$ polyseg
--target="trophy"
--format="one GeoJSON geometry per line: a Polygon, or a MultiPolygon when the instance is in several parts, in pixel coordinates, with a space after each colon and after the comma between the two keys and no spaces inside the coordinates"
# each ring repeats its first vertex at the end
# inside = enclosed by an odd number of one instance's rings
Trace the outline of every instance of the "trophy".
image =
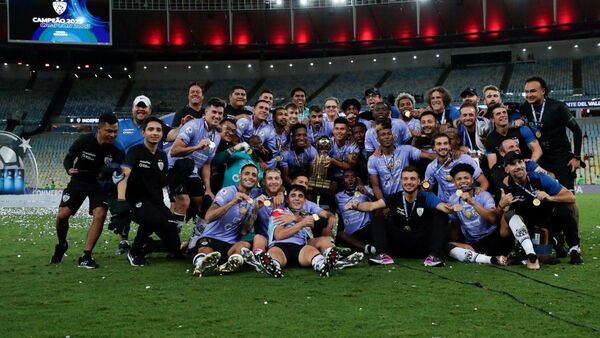
{"type": "Polygon", "coordinates": [[[332,140],[326,137],[322,137],[317,140],[315,145],[318,152],[317,156],[313,165],[312,176],[309,181],[309,190],[324,190],[329,191],[331,185],[331,181],[327,179],[328,167],[325,166],[325,159],[330,156],[328,154],[333,146],[332,140]]]}

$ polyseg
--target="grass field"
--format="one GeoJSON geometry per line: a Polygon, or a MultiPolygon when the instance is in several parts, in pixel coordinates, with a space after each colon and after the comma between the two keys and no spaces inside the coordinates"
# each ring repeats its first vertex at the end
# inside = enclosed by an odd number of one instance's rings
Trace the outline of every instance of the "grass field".
{"type": "Polygon", "coordinates": [[[116,236],[106,230],[93,255],[102,267],[95,270],[78,269],[75,265],[81,252],[89,218],[81,216],[73,218],[69,238],[70,248],[61,265],[48,265],[55,241],[54,215],[36,215],[26,210],[2,210],[0,243],[0,320],[2,337],[129,336],[160,337],[206,336],[304,336],[367,337],[400,336],[438,337],[541,336],[574,337],[600,336],[600,244],[600,195],[579,195],[583,266],[570,266],[565,258],[561,264],[543,267],[538,271],[528,271],[522,265],[505,268],[449,262],[445,268],[424,268],[420,260],[398,260],[392,267],[372,267],[364,263],[357,267],[335,272],[325,280],[309,269],[289,269],[284,279],[272,279],[249,270],[228,276],[212,276],[192,278],[190,261],[170,261],[158,256],[149,257],[150,265],[136,268],[130,267],[124,256],[115,256],[116,236]]]}

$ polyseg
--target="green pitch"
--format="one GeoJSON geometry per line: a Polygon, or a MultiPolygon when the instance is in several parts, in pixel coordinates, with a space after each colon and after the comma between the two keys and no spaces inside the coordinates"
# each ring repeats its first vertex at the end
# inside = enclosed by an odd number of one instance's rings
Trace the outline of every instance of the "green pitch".
{"type": "Polygon", "coordinates": [[[227,276],[192,277],[190,261],[171,261],[156,255],[149,257],[150,266],[130,267],[124,256],[114,256],[117,237],[105,230],[93,255],[100,265],[100,269],[88,270],[76,267],[89,221],[87,217],[74,217],[69,234],[70,248],[61,265],[48,265],[55,243],[54,216],[3,210],[0,222],[0,320],[2,337],[128,336],[159,337],[207,336],[340,337],[418,336],[423,337],[460,337],[465,336],[534,337],[547,336],[580,337],[600,336],[600,244],[600,196],[580,195],[582,254],[586,264],[572,267],[565,258],[560,265],[545,266],[539,271],[528,271],[522,266],[500,268],[447,261],[446,268],[424,268],[419,260],[398,260],[392,267],[372,267],[364,263],[357,267],[334,272],[330,278],[321,278],[310,269],[289,269],[284,279],[273,279],[249,270],[227,276]]]}

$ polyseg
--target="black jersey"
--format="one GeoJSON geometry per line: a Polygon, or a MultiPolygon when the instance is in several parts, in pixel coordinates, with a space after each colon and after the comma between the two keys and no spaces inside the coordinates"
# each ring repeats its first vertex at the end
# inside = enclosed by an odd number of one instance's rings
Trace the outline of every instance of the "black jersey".
{"type": "Polygon", "coordinates": [[[142,201],[148,201],[159,204],[163,204],[163,192],[162,188],[167,184],[166,177],[168,167],[167,154],[158,148],[154,155],[150,151],[144,144],[139,144],[130,148],[123,162],[122,167],[126,167],[132,169],[127,184],[126,199],[131,203],[142,201]]]}
{"type": "Polygon", "coordinates": [[[429,223],[431,223],[433,215],[437,206],[441,201],[436,195],[430,192],[418,191],[416,200],[412,203],[408,203],[404,198],[403,192],[394,193],[385,198],[386,207],[390,209],[394,225],[395,225],[407,231],[418,233],[426,230],[429,223]]]}
{"type": "Polygon", "coordinates": [[[528,145],[530,143],[534,142],[535,139],[529,128],[525,126],[522,126],[518,128],[509,128],[506,135],[500,134],[495,128],[488,136],[485,145],[487,153],[495,153],[497,157],[497,164],[501,164],[502,160],[499,150],[502,142],[508,139],[513,139],[517,141],[522,155],[526,158],[531,158],[532,152],[528,145]]]}
{"type": "Polygon", "coordinates": [[[233,119],[239,115],[252,115],[252,112],[248,111],[245,107],[239,108],[235,108],[228,104],[225,108],[224,112],[224,116],[227,118],[231,118],[233,119]]]}
{"type": "Polygon", "coordinates": [[[106,179],[109,179],[113,169],[118,168],[119,164],[123,159],[123,153],[114,144],[101,145],[97,142],[97,133],[90,133],[80,136],[71,146],[62,164],[67,172],[70,168],[78,169],[78,173],[71,176],[71,180],[75,182],[81,182],[94,184],[106,179]]]}
{"type": "Polygon", "coordinates": [[[175,113],[171,126],[172,128],[176,128],[180,126],[181,120],[183,118],[188,115],[192,116],[196,119],[200,118],[204,116],[204,108],[201,108],[200,111],[197,111],[192,108],[188,105],[187,105],[175,113]]]}
{"type": "MultiPolygon", "coordinates": [[[[574,118],[566,105],[562,102],[548,98],[546,98],[544,103],[538,106],[533,106],[534,110],[532,113],[532,105],[528,103],[524,103],[521,107],[521,111],[527,118],[530,128],[535,131],[540,143],[544,157],[557,158],[565,157],[566,154],[570,154],[572,150],[571,144],[567,136],[566,129],[567,125],[574,122],[574,118]]],[[[581,149],[575,149],[575,153],[579,155],[581,149]]],[[[576,146],[582,143],[575,140],[576,146]]]]}

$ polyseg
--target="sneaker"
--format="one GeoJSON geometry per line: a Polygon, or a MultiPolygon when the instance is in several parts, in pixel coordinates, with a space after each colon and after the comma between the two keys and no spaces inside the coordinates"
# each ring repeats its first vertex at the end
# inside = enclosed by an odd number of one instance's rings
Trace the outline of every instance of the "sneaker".
{"type": "Polygon", "coordinates": [[[234,254],[229,257],[227,262],[215,268],[215,271],[222,274],[223,273],[229,273],[234,272],[238,270],[243,266],[244,260],[242,256],[238,254],[234,254]]]}
{"type": "Polygon", "coordinates": [[[262,252],[259,257],[260,257],[260,267],[261,265],[263,271],[272,276],[276,278],[282,278],[283,274],[279,263],[273,259],[269,253],[267,252],[262,252]]]}
{"type": "Polygon", "coordinates": [[[334,267],[339,258],[339,254],[334,246],[330,248],[326,249],[323,253],[324,259],[324,261],[321,267],[319,267],[318,271],[320,276],[323,277],[329,277],[330,272],[334,267]]]}
{"type": "Polygon", "coordinates": [[[246,263],[251,266],[258,272],[262,272],[263,270],[260,262],[255,255],[250,249],[243,247],[240,251],[242,256],[244,259],[245,263],[246,263]]]}
{"type": "Polygon", "coordinates": [[[193,272],[193,276],[196,276],[201,277],[205,270],[215,267],[218,263],[222,255],[218,252],[212,252],[204,256],[204,258],[200,260],[200,259],[196,260],[195,264],[195,268],[193,272]]]}
{"type": "Polygon", "coordinates": [[[128,252],[127,253],[127,258],[131,266],[144,266],[145,262],[145,258],[144,260],[143,256],[136,255],[134,256],[130,251],[128,252]]]}
{"type": "Polygon", "coordinates": [[[61,263],[62,260],[65,254],[68,249],[68,243],[66,242],[63,244],[58,244],[55,246],[55,250],[50,262],[50,263],[55,264],[61,263]]]}
{"type": "Polygon", "coordinates": [[[443,261],[439,258],[435,256],[431,255],[430,255],[423,261],[424,266],[429,267],[442,267],[445,265],[443,261]]]}
{"type": "Polygon", "coordinates": [[[116,255],[120,255],[125,254],[129,252],[129,244],[127,240],[122,240],[118,245],[117,249],[115,253],[116,255]]]}
{"type": "Polygon", "coordinates": [[[78,267],[82,268],[91,269],[98,268],[99,266],[96,262],[92,257],[88,257],[82,256],[78,258],[78,267]]]}
{"type": "Polygon", "coordinates": [[[394,264],[394,261],[389,255],[385,254],[380,254],[372,258],[368,261],[370,265],[387,265],[394,264]]]}
{"type": "Polygon", "coordinates": [[[340,270],[345,268],[354,266],[360,263],[364,257],[364,253],[360,252],[355,252],[345,257],[340,259],[335,262],[335,268],[340,270]]]}
{"type": "Polygon", "coordinates": [[[570,264],[574,265],[578,265],[583,264],[583,261],[581,255],[578,251],[574,250],[571,250],[570,254],[569,252],[570,258],[570,264]]]}

